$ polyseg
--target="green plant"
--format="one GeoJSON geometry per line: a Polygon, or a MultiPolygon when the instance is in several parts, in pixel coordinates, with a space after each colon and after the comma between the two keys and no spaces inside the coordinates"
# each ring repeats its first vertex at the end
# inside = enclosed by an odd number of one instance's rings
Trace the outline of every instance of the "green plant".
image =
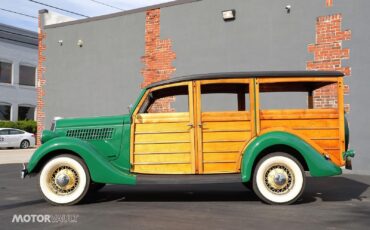
{"type": "Polygon", "coordinates": [[[0,128],[14,128],[26,131],[35,134],[37,130],[37,125],[36,121],[30,120],[24,120],[22,121],[15,121],[17,122],[9,121],[0,121],[0,128]]]}

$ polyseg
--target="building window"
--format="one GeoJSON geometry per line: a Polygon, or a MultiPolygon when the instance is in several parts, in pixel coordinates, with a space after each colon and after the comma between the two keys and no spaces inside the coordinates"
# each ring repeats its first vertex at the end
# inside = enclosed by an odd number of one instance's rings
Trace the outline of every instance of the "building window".
{"type": "Polygon", "coordinates": [[[18,120],[34,120],[35,108],[36,107],[24,106],[19,106],[18,109],[18,120]]]}
{"type": "Polygon", "coordinates": [[[35,80],[36,72],[36,68],[34,67],[22,65],[20,65],[19,72],[19,83],[20,85],[31,86],[35,86],[35,80]]]}
{"type": "Polygon", "coordinates": [[[11,63],[1,62],[0,60],[0,83],[6,83],[11,84],[12,82],[12,65],[11,63]]]}
{"type": "Polygon", "coordinates": [[[0,120],[10,120],[11,110],[11,106],[6,104],[0,104],[0,120]]]}

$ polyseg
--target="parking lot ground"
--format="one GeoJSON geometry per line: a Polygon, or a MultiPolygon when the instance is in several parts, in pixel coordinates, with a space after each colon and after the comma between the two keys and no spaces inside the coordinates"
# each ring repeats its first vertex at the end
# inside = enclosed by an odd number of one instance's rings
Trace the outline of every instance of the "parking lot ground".
{"type": "Polygon", "coordinates": [[[62,228],[85,229],[184,229],[188,230],[205,229],[301,229],[369,229],[370,223],[370,176],[349,175],[327,178],[308,178],[306,188],[302,198],[297,204],[288,206],[272,206],[261,203],[255,195],[240,184],[186,185],[144,185],[136,186],[108,185],[100,191],[80,205],[65,207],[52,206],[45,202],[38,190],[36,177],[21,180],[18,175],[22,165],[16,164],[0,165],[0,217],[1,229],[58,229],[62,228]],[[53,217],[68,215],[75,217],[75,221],[44,223],[12,223],[14,215],[49,215],[53,217]]]}
{"type": "Polygon", "coordinates": [[[28,162],[31,156],[36,149],[35,148],[32,148],[28,149],[0,149],[0,164],[20,163],[28,162]]]}

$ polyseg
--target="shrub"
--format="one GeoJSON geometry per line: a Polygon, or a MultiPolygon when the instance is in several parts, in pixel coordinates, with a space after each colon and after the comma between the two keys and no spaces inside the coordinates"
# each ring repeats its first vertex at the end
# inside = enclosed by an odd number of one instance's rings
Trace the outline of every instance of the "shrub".
{"type": "Polygon", "coordinates": [[[36,121],[30,120],[25,120],[23,121],[15,121],[17,122],[9,121],[0,121],[0,128],[14,128],[26,131],[35,134],[37,130],[37,125],[36,121]]]}

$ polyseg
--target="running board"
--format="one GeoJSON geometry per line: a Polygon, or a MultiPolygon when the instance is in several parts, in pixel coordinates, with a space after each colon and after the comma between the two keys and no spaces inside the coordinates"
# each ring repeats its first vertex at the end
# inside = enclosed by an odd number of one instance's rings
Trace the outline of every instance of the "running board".
{"type": "Polygon", "coordinates": [[[197,175],[166,175],[140,174],[136,174],[137,184],[204,184],[237,183],[242,183],[241,176],[240,174],[219,174],[197,175]]]}

